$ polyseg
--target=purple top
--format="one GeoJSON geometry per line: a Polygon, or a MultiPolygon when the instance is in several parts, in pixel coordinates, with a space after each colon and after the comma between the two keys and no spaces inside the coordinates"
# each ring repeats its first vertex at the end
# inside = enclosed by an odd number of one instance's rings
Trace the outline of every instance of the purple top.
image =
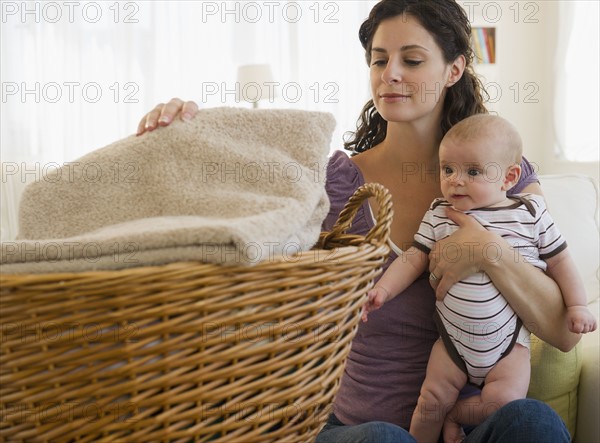
{"type": "MultiPolygon", "coordinates": [[[[424,378],[430,351],[438,335],[433,319],[435,296],[425,272],[398,297],[387,303],[385,308],[370,313],[368,323],[360,322],[347,362],[341,385],[334,404],[334,413],[343,423],[350,425],[373,421],[386,421],[408,429],[424,378]]],[[[349,198],[364,182],[363,174],[343,151],[336,151],[330,159],[327,168],[326,188],[331,204],[330,211],[323,224],[323,231],[329,231],[349,198]]],[[[357,213],[349,233],[364,235],[375,225],[366,200],[357,213]]],[[[527,185],[538,182],[536,173],[529,162],[523,158],[521,179],[508,193],[520,193],[527,185]]],[[[384,267],[384,271],[397,255],[393,251],[384,267]]]]}

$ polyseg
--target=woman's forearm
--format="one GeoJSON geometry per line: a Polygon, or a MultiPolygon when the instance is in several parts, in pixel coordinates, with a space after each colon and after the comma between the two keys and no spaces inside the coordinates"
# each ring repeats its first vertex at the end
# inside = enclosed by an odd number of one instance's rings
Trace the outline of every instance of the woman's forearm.
{"type": "Polygon", "coordinates": [[[543,272],[529,263],[506,242],[495,235],[493,248],[488,247],[484,248],[482,267],[521,319],[526,327],[539,338],[565,352],[573,348],[580,339],[580,335],[570,332],[567,327],[566,311],[561,292],[557,284],[543,272]]]}

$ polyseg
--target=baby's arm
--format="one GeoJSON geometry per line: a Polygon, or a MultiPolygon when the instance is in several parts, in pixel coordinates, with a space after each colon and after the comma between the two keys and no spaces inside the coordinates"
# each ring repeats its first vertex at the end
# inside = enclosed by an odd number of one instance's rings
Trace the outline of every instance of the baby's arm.
{"type": "Polygon", "coordinates": [[[547,266],[547,272],[560,287],[567,310],[568,327],[571,332],[578,333],[585,333],[594,331],[597,326],[595,317],[587,307],[587,298],[583,282],[572,258],[567,248],[546,260],[547,266]]]}
{"type": "Polygon", "coordinates": [[[368,300],[363,309],[362,316],[362,320],[366,322],[368,313],[380,308],[386,302],[392,299],[398,294],[405,290],[411,284],[427,269],[428,261],[428,255],[416,247],[411,247],[400,256],[394,260],[373,289],[368,292],[368,300]]]}

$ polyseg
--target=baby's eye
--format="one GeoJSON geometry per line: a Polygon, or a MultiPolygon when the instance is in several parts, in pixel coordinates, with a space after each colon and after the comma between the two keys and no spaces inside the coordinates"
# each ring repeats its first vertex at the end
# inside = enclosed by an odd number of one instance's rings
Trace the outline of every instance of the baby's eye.
{"type": "Polygon", "coordinates": [[[453,171],[453,169],[451,167],[447,166],[446,165],[443,169],[444,174],[447,175],[452,175],[453,171]]]}
{"type": "Polygon", "coordinates": [[[481,172],[477,169],[469,169],[467,172],[468,175],[473,177],[479,175],[481,172]]]}

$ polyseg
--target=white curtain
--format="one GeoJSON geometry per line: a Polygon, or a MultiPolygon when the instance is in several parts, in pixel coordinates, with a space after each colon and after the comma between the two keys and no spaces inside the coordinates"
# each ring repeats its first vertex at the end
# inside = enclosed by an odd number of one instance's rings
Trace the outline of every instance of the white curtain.
{"type": "Polygon", "coordinates": [[[560,1],[559,6],[559,17],[558,44],[555,62],[555,98],[554,115],[558,154],[563,158],[570,161],[589,162],[600,160],[599,133],[598,129],[600,100],[598,80],[599,76],[599,32],[598,28],[599,6],[598,1],[560,1]]]}
{"type": "Polygon", "coordinates": [[[244,64],[270,63],[278,86],[276,99],[271,103],[260,102],[262,107],[319,110],[333,113],[338,123],[332,142],[332,149],[341,148],[343,132],[353,129],[362,106],[369,98],[368,71],[357,35],[360,25],[376,1],[305,1],[291,2],[257,1],[135,1],[59,2],[15,1],[2,3],[1,66],[2,83],[1,154],[3,162],[56,163],[71,161],[90,151],[135,132],[139,119],[156,104],[176,96],[197,101],[202,106],[251,106],[235,96],[237,67],[244,64]]]}

